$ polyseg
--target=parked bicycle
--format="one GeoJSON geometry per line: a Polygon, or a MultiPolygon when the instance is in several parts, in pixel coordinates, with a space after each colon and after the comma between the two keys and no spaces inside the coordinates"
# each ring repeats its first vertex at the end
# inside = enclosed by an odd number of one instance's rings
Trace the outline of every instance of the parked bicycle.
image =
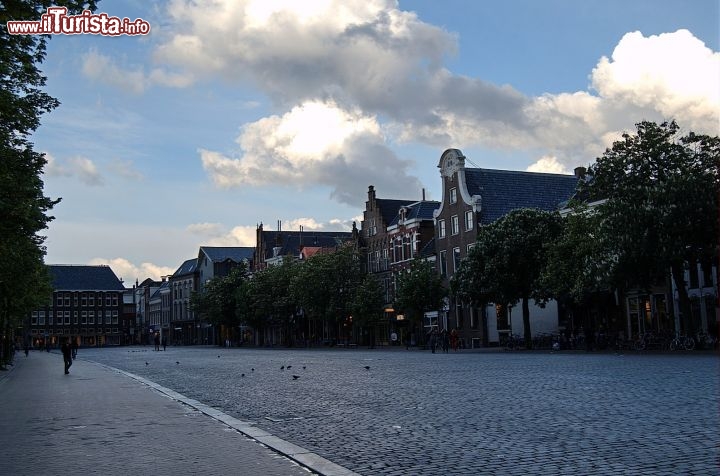
{"type": "Polygon", "coordinates": [[[680,335],[678,332],[675,337],[670,343],[669,347],[671,351],[680,350],[685,350],[689,351],[694,349],[696,344],[694,339],[689,336],[680,335]]]}

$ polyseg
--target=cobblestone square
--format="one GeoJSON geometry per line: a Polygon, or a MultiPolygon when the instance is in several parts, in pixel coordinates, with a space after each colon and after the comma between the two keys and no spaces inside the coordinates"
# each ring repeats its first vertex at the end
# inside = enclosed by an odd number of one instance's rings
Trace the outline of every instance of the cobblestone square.
{"type": "Polygon", "coordinates": [[[292,350],[195,347],[168,347],[167,352],[154,352],[151,347],[82,349],[79,356],[136,374],[254,425],[286,441],[307,448],[333,462],[364,475],[505,474],[564,474],[711,475],[719,473],[718,457],[720,366],[717,354],[618,354],[507,352],[462,352],[445,354],[419,350],[309,349],[292,350]]]}

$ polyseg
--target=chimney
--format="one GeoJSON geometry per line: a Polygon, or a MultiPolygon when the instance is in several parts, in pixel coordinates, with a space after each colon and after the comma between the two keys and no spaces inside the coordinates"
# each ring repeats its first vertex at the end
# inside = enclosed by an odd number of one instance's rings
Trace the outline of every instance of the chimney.
{"type": "Polygon", "coordinates": [[[422,201],[425,201],[426,199],[425,188],[422,188],[422,201]]]}
{"type": "Polygon", "coordinates": [[[374,186],[370,185],[368,188],[368,201],[370,205],[370,209],[372,209],[372,205],[375,201],[376,198],[374,186]]]}
{"type": "Polygon", "coordinates": [[[581,166],[580,167],[576,167],[574,170],[574,173],[575,177],[579,179],[583,179],[585,177],[586,173],[586,168],[581,166]]]}

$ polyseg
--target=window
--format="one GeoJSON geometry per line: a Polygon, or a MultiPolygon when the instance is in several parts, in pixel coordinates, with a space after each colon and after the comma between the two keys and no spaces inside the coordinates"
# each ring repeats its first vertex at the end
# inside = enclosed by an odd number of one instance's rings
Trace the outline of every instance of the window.
{"type": "Polygon", "coordinates": [[[447,265],[446,250],[442,250],[441,252],[440,250],[440,273],[442,277],[446,277],[447,275],[447,265]]]}
{"type": "Polygon", "coordinates": [[[112,324],[118,325],[118,312],[117,310],[113,310],[112,313],[112,324]]]}
{"type": "Polygon", "coordinates": [[[112,305],[111,296],[109,293],[106,293],[105,300],[105,305],[106,307],[110,307],[112,305]]]}
{"type": "Polygon", "coordinates": [[[38,324],[41,325],[45,325],[45,311],[39,311],[38,320],[38,324]]]}
{"type": "Polygon", "coordinates": [[[438,237],[443,239],[446,235],[445,219],[440,219],[439,221],[438,219],[438,237]]]}
{"type": "Polygon", "coordinates": [[[454,204],[457,203],[457,190],[456,188],[452,188],[451,190],[450,188],[450,204],[454,204]]]}
{"type": "Polygon", "coordinates": [[[89,311],[88,322],[90,324],[94,324],[95,322],[95,311],[91,311],[93,310],[89,311]]]}
{"type": "Polygon", "coordinates": [[[382,262],[381,271],[386,271],[388,268],[388,250],[387,248],[383,248],[382,253],[382,262]]]}
{"type": "Polygon", "coordinates": [[[465,230],[470,232],[473,228],[474,224],[473,213],[475,213],[471,210],[465,212],[465,230]]]}
{"type": "Polygon", "coordinates": [[[87,324],[87,311],[81,311],[81,324],[87,324]]]}
{"type": "Polygon", "coordinates": [[[48,310],[48,324],[52,326],[53,324],[54,326],[54,311],[50,310],[49,312],[48,310]]]}
{"type": "Polygon", "coordinates": [[[73,311],[73,324],[77,325],[78,323],[78,311],[73,311]]]}
{"type": "Polygon", "coordinates": [[[111,324],[111,311],[107,310],[105,312],[105,324],[111,324]]]}
{"type": "Polygon", "coordinates": [[[94,307],[95,305],[95,295],[94,293],[90,293],[89,298],[89,305],[90,307],[94,307]]]}
{"type": "Polygon", "coordinates": [[[70,311],[64,311],[64,325],[70,325],[70,311]]]}
{"type": "Polygon", "coordinates": [[[453,247],[453,266],[454,272],[457,272],[460,265],[461,260],[460,257],[460,249],[459,247],[455,247],[454,249],[453,247]]]}
{"type": "Polygon", "coordinates": [[[70,293],[66,293],[64,296],[64,306],[66,307],[70,307],[70,293]]]}
{"type": "Polygon", "coordinates": [[[38,311],[32,311],[31,318],[31,325],[37,325],[38,319],[38,311]]]}
{"type": "Polygon", "coordinates": [[[451,231],[452,235],[455,235],[459,233],[459,219],[457,215],[453,215],[451,218],[451,231]]]}
{"type": "Polygon", "coordinates": [[[87,307],[87,293],[83,293],[81,296],[81,306],[83,307],[87,307]]]}
{"type": "Polygon", "coordinates": [[[74,307],[78,307],[79,303],[79,297],[78,293],[73,293],[73,305],[74,307]]]}
{"type": "Polygon", "coordinates": [[[56,297],[57,303],[57,307],[62,307],[63,305],[63,295],[59,293],[58,293],[56,297]]]}

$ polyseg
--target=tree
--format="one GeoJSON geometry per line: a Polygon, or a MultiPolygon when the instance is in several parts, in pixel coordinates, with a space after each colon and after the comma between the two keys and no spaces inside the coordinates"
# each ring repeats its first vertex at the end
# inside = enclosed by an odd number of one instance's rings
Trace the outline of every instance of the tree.
{"type": "Polygon", "coordinates": [[[468,300],[478,307],[492,302],[505,305],[522,301],[524,336],[526,348],[531,348],[532,340],[530,324],[529,303],[530,298],[542,304],[549,298],[549,292],[542,287],[540,278],[547,261],[547,251],[549,246],[559,235],[561,227],[559,214],[532,209],[520,209],[512,211],[500,219],[480,229],[477,240],[453,278],[451,287],[459,298],[468,300]]]}
{"type": "Polygon", "coordinates": [[[296,313],[298,306],[292,294],[292,288],[298,265],[292,259],[284,259],[281,265],[271,266],[255,274],[249,284],[248,295],[253,318],[248,322],[259,331],[270,325],[279,326],[284,329],[285,345],[289,346],[293,345],[296,326],[296,313]]]}
{"type": "Polygon", "coordinates": [[[428,261],[417,258],[412,261],[409,269],[397,275],[395,298],[395,306],[403,311],[411,323],[412,328],[416,328],[422,319],[425,312],[440,310],[447,295],[447,291],[443,285],[441,279],[433,265],[428,261]]]}
{"type": "Polygon", "coordinates": [[[373,274],[366,274],[355,290],[354,296],[350,306],[352,315],[351,325],[370,329],[370,347],[375,348],[375,327],[382,317],[384,312],[384,295],[381,284],[373,274]]]}
{"type": "Polygon", "coordinates": [[[637,134],[626,133],[589,168],[590,179],[580,186],[580,192],[591,200],[606,200],[596,207],[602,218],[600,231],[612,246],[612,252],[616,260],[612,276],[621,287],[648,289],[671,270],[678,294],[681,313],[688,333],[692,334],[694,330],[690,315],[690,304],[684,280],[684,265],[713,257],[718,241],[718,200],[717,191],[720,186],[720,138],[690,132],[681,136],[679,127],[674,121],[660,124],[649,122],[637,123],[637,134]]]}
{"type": "Polygon", "coordinates": [[[236,267],[232,269],[228,275],[215,277],[207,283],[202,291],[193,293],[190,300],[190,309],[217,327],[224,326],[231,329],[238,325],[242,307],[246,305],[238,299],[245,297],[239,291],[243,289],[243,285],[248,278],[248,267],[243,261],[236,267]]]}
{"type": "Polygon", "coordinates": [[[362,277],[360,270],[360,262],[357,252],[353,247],[346,244],[332,252],[315,254],[300,266],[292,287],[296,301],[302,308],[308,319],[321,319],[324,327],[323,332],[338,337],[338,329],[334,326],[339,324],[352,314],[351,305],[355,295],[355,291],[362,277]]]}
{"type": "MultiPolygon", "coordinates": [[[[47,214],[59,201],[44,196],[41,175],[46,162],[43,154],[34,151],[30,136],[39,127],[41,116],[59,105],[58,101],[41,90],[47,81],[37,67],[45,58],[47,36],[31,35],[9,35],[6,25],[9,20],[39,20],[42,13],[51,5],[67,6],[69,13],[80,13],[85,2],[67,1],[53,2],[5,1],[0,6],[0,312],[0,331],[5,337],[2,343],[2,362],[10,356],[7,338],[30,310],[46,301],[51,293],[50,279],[43,263],[45,254],[44,237],[39,235],[53,218],[47,214]]],[[[86,7],[94,12],[97,3],[91,0],[86,7]]]]}

